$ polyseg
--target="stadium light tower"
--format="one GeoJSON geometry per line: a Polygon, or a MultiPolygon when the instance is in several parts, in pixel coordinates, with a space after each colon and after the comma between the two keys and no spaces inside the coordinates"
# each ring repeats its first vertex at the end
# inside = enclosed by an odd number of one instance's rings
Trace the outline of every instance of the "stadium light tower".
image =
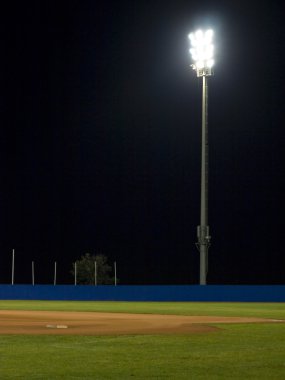
{"type": "Polygon", "coordinates": [[[208,263],[208,251],[211,238],[209,234],[208,217],[208,85],[207,81],[209,76],[213,75],[213,71],[212,68],[214,64],[213,53],[214,53],[213,38],[213,31],[210,29],[205,31],[199,30],[194,33],[189,34],[189,38],[191,42],[191,47],[190,52],[194,62],[191,66],[196,71],[197,77],[202,77],[202,138],[201,161],[201,195],[200,218],[200,224],[197,228],[197,235],[198,241],[196,244],[200,253],[200,285],[206,285],[207,281],[208,263]]]}

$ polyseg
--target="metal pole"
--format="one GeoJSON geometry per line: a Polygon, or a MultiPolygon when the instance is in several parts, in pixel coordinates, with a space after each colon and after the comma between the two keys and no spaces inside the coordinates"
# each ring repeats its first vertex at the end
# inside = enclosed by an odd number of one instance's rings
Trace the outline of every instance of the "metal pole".
{"type": "Polygon", "coordinates": [[[57,270],[57,264],[55,261],[54,272],[54,287],[56,284],[56,276],[57,272],[56,274],[57,270]]]}
{"type": "Polygon", "coordinates": [[[97,263],[95,260],[94,265],[94,285],[97,286],[97,263]]]}
{"type": "Polygon", "coordinates": [[[210,243],[209,229],[208,222],[208,90],[207,77],[204,73],[203,77],[202,100],[202,141],[201,164],[201,198],[200,221],[200,226],[198,226],[198,243],[200,254],[200,285],[206,285],[207,281],[208,261],[208,250],[210,243]]]}
{"type": "Polygon", "coordinates": [[[12,283],[11,281],[12,285],[14,285],[14,269],[15,255],[15,251],[13,248],[12,253],[12,283]]]}
{"type": "Polygon", "coordinates": [[[117,273],[116,262],[114,262],[114,283],[115,281],[114,285],[117,286],[117,273]]]}
{"type": "Polygon", "coordinates": [[[34,287],[34,261],[32,261],[32,284],[34,287]]]}
{"type": "Polygon", "coordinates": [[[75,261],[74,267],[74,271],[75,275],[74,284],[76,287],[77,283],[77,264],[75,261]]]}

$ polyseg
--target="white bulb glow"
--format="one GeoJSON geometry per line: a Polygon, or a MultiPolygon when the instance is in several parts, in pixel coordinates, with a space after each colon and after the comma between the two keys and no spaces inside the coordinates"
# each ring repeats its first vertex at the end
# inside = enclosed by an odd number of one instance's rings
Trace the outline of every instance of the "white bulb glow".
{"type": "Polygon", "coordinates": [[[210,29],[206,31],[204,35],[205,36],[205,40],[209,42],[207,43],[211,43],[212,42],[213,34],[213,30],[210,29]]]}
{"type": "Polygon", "coordinates": [[[198,39],[198,41],[203,39],[204,33],[203,34],[202,30],[197,30],[195,33],[195,37],[197,41],[198,39]]]}
{"type": "Polygon", "coordinates": [[[214,64],[214,60],[212,59],[207,61],[207,66],[208,68],[212,68],[214,64]]]}
{"type": "Polygon", "coordinates": [[[204,66],[204,61],[200,60],[196,62],[196,66],[198,69],[202,69],[205,65],[204,66]]]}
{"type": "Polygon", "coordinates": [[[198,30],[194,33],[190,33],[188,36],[191,42],[191,49],[189,50],[192,56],[192,59],[195,61],[197,69],[198,68],[212,67],[214,63],[213,57],[214,55],[213,36],[214,34],[212,29],[205,30],[207,31],[198,30]]]}

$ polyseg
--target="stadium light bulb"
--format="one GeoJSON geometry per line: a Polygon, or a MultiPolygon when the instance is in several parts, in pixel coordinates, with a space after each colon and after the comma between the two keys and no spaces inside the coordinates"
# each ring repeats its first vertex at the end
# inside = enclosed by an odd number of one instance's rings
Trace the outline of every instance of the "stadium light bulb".
{"type": "Polygon", "coordinates": [[[207,68],[211,68],[214,64],[214,59],[213,61],[214,53],[213,36],[214,34],[212,29],[205,30],[207,31],[198,30],[195,32],[189,34],[189,38],[191,42],[191,48],[189,51],[191,54],[192,58],[195,63],[195,67],[199,69],[207,68]]]}

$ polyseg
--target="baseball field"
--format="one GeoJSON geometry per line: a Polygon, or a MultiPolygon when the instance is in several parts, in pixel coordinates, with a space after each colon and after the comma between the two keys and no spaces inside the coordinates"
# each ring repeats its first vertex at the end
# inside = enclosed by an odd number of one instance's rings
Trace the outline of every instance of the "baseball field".
{"type": "Polygon", "coordinates": [[[240,379],[285,379],[285,303],[218,303],[176,302],[103,302],[39,301],[0,301],[0,379],[240,379]]]}

